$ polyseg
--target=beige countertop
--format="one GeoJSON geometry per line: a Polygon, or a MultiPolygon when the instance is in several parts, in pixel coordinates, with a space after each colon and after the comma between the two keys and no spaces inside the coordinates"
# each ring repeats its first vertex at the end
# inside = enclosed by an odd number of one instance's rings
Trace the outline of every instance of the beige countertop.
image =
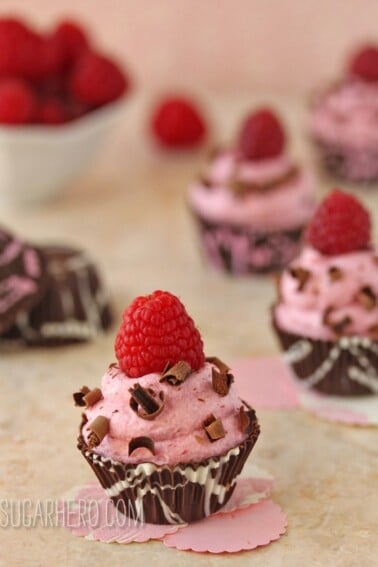
{"type": "MultiPolygon", "coordinates": [[[[180,295],[202,332],[207,353],[218,354],[224,359],[277,352],[277,347],[269,325],[269,307],[275,295],[273,280],[267,277],[235,280],[215,274],[202,265],[196,246],[197,242],[185,207],[185,187],[200,168],[203,156],[199,154],[168,156],[150,147],[142,130],[147,100],[131,101],[123,121],[86,177],[57,201],[38,209],[11,213],[0,211],[0,220],[29,238],[76,243],[92,252],[102,267],[111,291],[118,317],[133,297],[157,288],[168,289],[180,295]]],[[[0,528],[0,566],[5,565],[145,565],[153,562],[155,566],[222,565],[369,567],[377,564],[378,550],[378,463],[377,430],[373,428],[356,428],[320,421],[300,411],[258,411],[263,431],[251,459],[274,475],[276,482],[273,498],[287,513],[289,525],[287,534],[278,541],[264,548],[229,556],[200,555],[168,549],[158,542],[123,546],[102,544],[77,538],[62,528],[0,528]]],[[[15,501],[57,499],[70,487],[92,480],[91,472],[75,447],[80,412],[71,405],[71,393],[82,384],[98,385],[103,372],[114,358],[113,347],[114,331],[92,344],[60,349],[45,349],[1,355],[0,364],[1,389],[0,400],[0,498],[15,501]]],[[[211,105],[211,111],[225,140],[252,97],[218,97],[211,105]]],[[[278,104],[297,133],[293,145],[296,153],[308,159],[308,152],[299,135],[303,125],[303,108],[293,100],[283,97],[278,104]]],[[[366,189],[360,193],[378,218],[378,197],[366,189]]],[[[323,179],[319,186],[320,192],[331,185],[323,179]]]]}

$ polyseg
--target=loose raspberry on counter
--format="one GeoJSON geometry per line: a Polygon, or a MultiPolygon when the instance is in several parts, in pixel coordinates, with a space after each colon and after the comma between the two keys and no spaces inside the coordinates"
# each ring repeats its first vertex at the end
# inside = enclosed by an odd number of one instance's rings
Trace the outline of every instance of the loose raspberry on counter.
{"type": "Polygon", "coordinates": [[[0,83],[0,123],[12,125],[29,123],[33,121],[36,109],[36,99],[32,90],[27,83],[20,79],[10,79],[4,80],[0,83]]]}
{"type": "Polygon", "coordinates": [[[153,112],[151,120],[151,126],[152,132],[157,141],[164,147],[173,148],[188,148],[197,146],[202,142],[206,134],[206,126],[205,121],[199,110],[190,99],[174,97],[165,99],[159,103],[153,112]]]}
{"type": "Polygon", "coordinates": [[[169,292],[156,291],[149,295],[137,297],[124,312],[122,322],[115,343],[115,353],[121,369],[129,378],[136,378],[152,372],[162,372],[168,362],[174,364],[180,361],[186,361],[194,370],[198,370],[205,362],[202,339],[193,321],[178,298],[169,292]]]}
{"type": "Polygon", "coordinates": [[[74,66],[70,77],[69,86],[71,94],[76,100],[93,107],[99,106],[110,102],[118,98],[128,90],[129,86],[129,80],[121,70],[116,63],[109,58],[90,51],[86,51],[79,57],[74,66]]]}
{"type": "Polygon", "coordinates": [[[362,79],[368,82],[373,82],[378,81],[378,45],[370,44],[372,45],[367,45],[360,49],[352,58],[349,65],[349,71],[351,75],[362,79]]]}
{"type": "Polygon", "coordinates": [[[273,158],[281,154],[284,148],[285,142],[285,132],[277,115],[268,108],[262,108],[249,115],[243,124],[238,139],[238,148],[240,152],[245,159],[258,160],[273,158]]]}
{"type": "Polygon", "coordinates": [[[328,255],[341,254],[360,250],[368,248],[370,243],[371,229],[370,217],[368,212],[356,198],[337,189],[335,189],[322,201],[315,213],[307,229],[307,239],[310,244],[322,253],[328,255]]]}

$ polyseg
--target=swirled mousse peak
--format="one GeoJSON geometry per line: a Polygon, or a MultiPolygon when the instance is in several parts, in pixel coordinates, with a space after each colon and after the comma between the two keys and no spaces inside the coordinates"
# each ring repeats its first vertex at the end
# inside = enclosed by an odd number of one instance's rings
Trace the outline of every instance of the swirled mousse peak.
{"type": "Polygon", "coordinates": [[[321,253],[331,255],[348,253],[368,249],[370,244],[371,232],[371,226],[369,213],[358,199],[351,195],[343,192],[339,189],[335,189],[320,203],[308,227],[307,238],[310,244],[321,253]]]}
{"type": "Polygon", "coordinates": [[[285,142],[285,131],[277,115],[270,108],[260,108],[249,114],[242,125],[238,140],[238,148],[243,158],[250,160],[262,160],[275,158],[283,153],[285,142]]]}

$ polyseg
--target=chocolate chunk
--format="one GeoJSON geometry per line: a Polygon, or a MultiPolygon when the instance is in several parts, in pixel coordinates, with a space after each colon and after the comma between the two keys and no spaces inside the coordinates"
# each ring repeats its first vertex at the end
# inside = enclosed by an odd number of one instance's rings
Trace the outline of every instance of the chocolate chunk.
{"type": "Polygon", "coordinates": [[[73,397],[75,406],[83,407],[87,405],[86,404],[84,400],[84,396],[90,392],[90,389],[86,386],[82,386],[81,390],[80,391],[73,393],[73,397]]]}
{"type": "Polygon", "coordinates": [[[150,420],[156,418],[162,411],[165,405],[164,394],[162,391],[158,394],[159,401],[157,401],[155,392],[151,388],[145,389],[138,382],[134,387],[128,388],[131,395],[130,402],[130,407],[140,418],[150,420]],[[140,408],[144,410],[142,412],[140,408]]]}
{"type": "Polygon", "coordinates": [[[204,419],[203,426],[205,431],[210,441],[214,442],[219,439],[225,437],[225,433],[221,419],[216,419],[212,413],[205,421],[204,419]]]}
{"type": "Polygon", "coordinates": [[[212,385],[215,392],[221,396],[226,396],[230,389],[231,385],[234,380],[234,378],[232,374],[228,372],[222,373],[224,372],[218,372],[214,367],[212,370],[212,385]]]}
{"type": "Polygon", "coordinates": [[[204,438],[198,435],[194,435],[195,438],[198,443],[203,445],[204,444],[207,442],[203,439],[204,438]]]}
{"type": "Polygon", "coordinates": [[[193,371],[189,364],[184,361],[178,361],[174,366],[167,365],[163,372],[160,382],[167,381],[171,385],[175,386],[184,382],[193,371]]]}
{"type": "Polygon", "coordinates": [[[356,298],[359,303],[368,310],[371,310],[376,306],[377,300],[376,296],[374,292],[370,286],[365,286],[361,288],[357,294],[356,298]]]}
{"type": "Polygon", "coordinates": [[[97,416],[94,421],[90,423],[89,427],[90,431],[88,438],[88,446],[91,448],[98,446],[102,441],[109,431],[109,426],[110,422],[108,418],[104,416],[97,416]]]}
{"type": "Polygon", "coordinates": [[[335,266],[331,266],[328,270],[328,274],[331,281],[337,281],[343,278],[343,273],[341,269],[335,266]]]}
{"type": "Polygon", "coordinates": [[[297,291],[302,291],[304,290],[307,283],[311,276],[311,272],[309,270],[299,267],[294,267],[289,269],[289,272],[292,277],[298,280],[298,284],[297,291]]]}
{"type": "Polygon", "coordinates": [[[132,438],[129,443],[128,450],[128,455],[130,456],[136,449],[141,448],[145,448],[149,450],[154,456],[155,452],[155,448],[153,439],[147,436],[140,436],[138,437],[132,438]]]}

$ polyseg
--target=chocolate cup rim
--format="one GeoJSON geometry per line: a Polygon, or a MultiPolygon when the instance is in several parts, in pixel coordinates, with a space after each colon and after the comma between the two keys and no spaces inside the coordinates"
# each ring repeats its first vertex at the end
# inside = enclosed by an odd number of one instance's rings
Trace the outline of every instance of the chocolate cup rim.
{"type": "Polygon", "coordinates": [[[114,459],[108,456],[105,457],[89,447],[86,442],[83,436],[82,431],[83,426],[88,422],[85,414],[82,414],[82,420],[79,427],[79,435],[77,439],[77,447],[82,453],[86,452],[91,455],[95,455],[106,460],[111,460],[113,464],[121,466],[125,468],[134,468],[140,465],[147,464],[153,466],[156,470],[160,471],[168,469],[172,471],[177,468],[181,469],[190,466],[195,470],[200,466],[207,466],[212,462],[217,461],[228,454],[230,450],[235,448],[249,440],[254,438],[256,443],[261,430],[259,422],[255,411],[245,400],[241,400],[243,404],[247,409],[247,413],[250,418],[250,422],[251,430],[246,433],[246,437],[239,443],[220,454],[212,456],[202,460],[196,461],[183,461],[173,464],[165,464],[159,465],[149,460],[133,463],[128,463],[114,459]]]}
{"type": "Polygon", "coordinates": [[[318,342],[332,346],[338,343],[341,339],[346,338],[351,339],[349,338],[357,337],[370,340],[378,345],[378,340],[375,339],[367,335],[356,333],[349,335],[341,335],[333,340],[329,339],[315,338],[301,333],[290,331],[279,326],[276,320],[275,313],[275,308],[278,306],[279,302],[275,302],[271,307],[272,325],[275,331],[284,332],[292,336],[300,338],[309,341],[318,342]]]}

